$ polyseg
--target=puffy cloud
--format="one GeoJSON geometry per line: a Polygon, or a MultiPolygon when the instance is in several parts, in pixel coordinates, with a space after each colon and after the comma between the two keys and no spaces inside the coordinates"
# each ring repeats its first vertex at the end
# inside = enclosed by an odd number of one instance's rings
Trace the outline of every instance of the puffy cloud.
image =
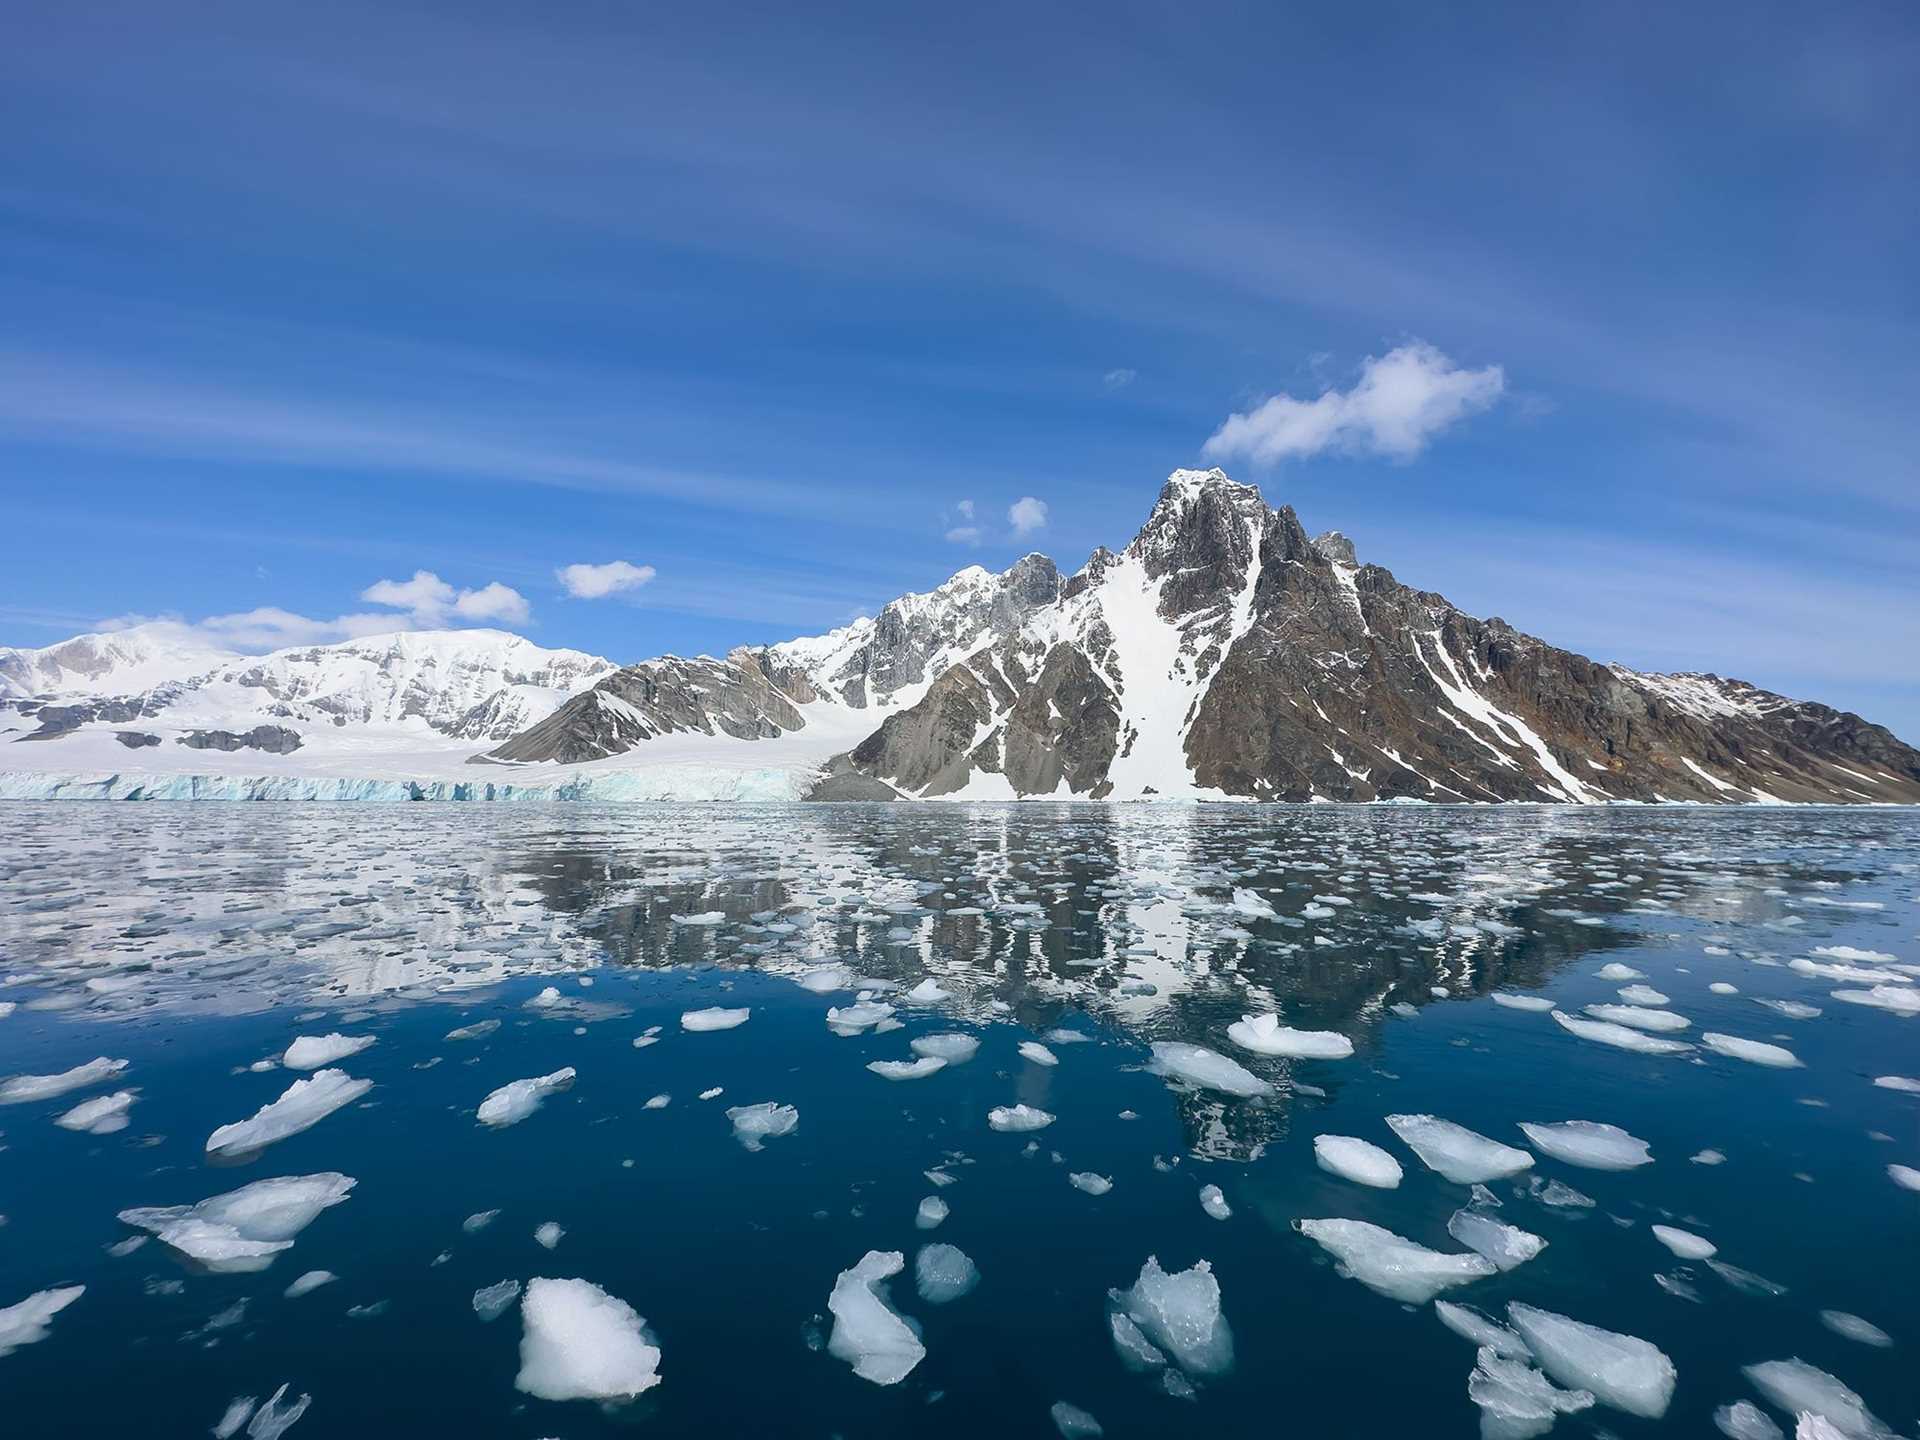
{"type": "Polygon", "coordinates": [[[581,599],[598,599],[639,588],[654,579],[657,571],[650,565],[636,566],[622,559],[602,564],[575,563],[556,569],[556,577],[570,596],[581,599]]]}
{"type": "Polygon", "coordinates": [[[1439,432],[1495,404],[1505,389],[1504,370],[1496,364],[1477,370],[1462,369],[1434,346],[1416,340],[1363,363],[1359,380],[1347,392],[1331,388],[1307,401],[1282,393],[1269,397],[1249,412],[1232,414],[1207,441],[1203,453],[1213,459],[1246,458],[1263,465],[1324,452],[1375,454],[1402,461],[1413,459],[1439,432]]]}
{"type": "Polygon", "coordinates": [[[971,545],[978,545],[982,537],[982,529],[975,525],[963,525],[950,528],[945,533],[945,539],[950,542],[971,545]]]}
{"type": "Polygon", "coordinates": [[[1048,522],[1048,507],[1045,502],[1030,496],[1025,496],[1016,501],[1008,510],[1007,518],[1016,539],[1023,539],[1045,528],[1048,522]]]}
{"type": "Polygon", "coordinates": [[[1137,371],[1130,368],[1118,368],[1109,371],[1103,376],[1102,385],[1109,391],[1121,389],[1131,384],[1137,377],[1137,371]]]}
{"type": "MultiPolygon", "coordinates": [[[[459,620],[524,624],[531,615],[527,600],[517,591],[495,580],[477,589],[457,589],[432,572],[418,569],[408,581],[380,579],[361,593],[362,600],[406,611],[416,625],[428,628],[459,620]]],[[[386,628],[396,628],[388,616],[386,628]]]]}

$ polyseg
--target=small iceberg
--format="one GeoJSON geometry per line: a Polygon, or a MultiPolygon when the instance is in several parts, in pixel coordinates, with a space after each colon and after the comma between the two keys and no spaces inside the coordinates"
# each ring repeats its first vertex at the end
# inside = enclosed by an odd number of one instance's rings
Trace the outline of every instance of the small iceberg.
{"type": "Polygon", "coordinates": [[[744,1024],[750,1017],[751,1007],[732,1008],[718,1007],[709,1007],[702,1009],[684,1012],[679,1019],[684,1031],[699,1033],[732,1029],[744,1024]]]}
{"type": "Polygon", "coordinates": [[[567,1067],[543,1076],[514,1081],[491,1092],[480,1104],[476,1113],[479,1122],[493,1128],[503,1128],[523,1121],[539,1109],[547,1096],[570,1088],[576,1077],[574,1067],[567,1067]]]}
{"type": "Polygon", "coordinates": [[[129,1111],[137,1096],[137,1091],[127,1089],[84,1101],[57,1117],[54,1123],[61,1128],[94,1135],[105,1135],[126,1129],[130,1122],[129,1111]]]}
{"type": "Polygon", "coordinates": [[[584,1279],[534,1278],[527,1283],[520,1303],[523,1323],[517,1389],[550,1402],[581,1399],[608,1402],[630,1399],[658,1385],[661,1353],[646,1332],[645,1323],[629,1304],[584,1279]]]}
{"type": "Polygon", "coordinates": [[[1393,1189],[1399,1186],[1403,1177],[1402,1166],[1389,1152],[1362,1139],[1335,1135],[1315,1136],[1313,1144],[1317,1163],[1321,1169],[1352,1182],[1376,1188],[1393,1189]]]}
{"type": "Polygon", "coordinates": [[[1560,1026],[1579,1038],[1620,1049],[1651,1055],[1676,1055],[1690,1052],[1693,1048],[1689,1043],[1665,1039],[1627,1026],[1598,1020],[1581,1019],[1555,1009],[1551,1016],[1560,1026]]]}
{"type": "Polygon", "coordinates": [[[56,1097],[98,1084],[119,1074],[128,1067],[128,1060],[100,1057],[60,1073],[48,1075],[17,1075],[0,1083],[0,1105],[27,1103],[56,1097]]]}
{"type": "Polygon", "coordinates": [[[1702,1033],[1701,1043],[1708,1049],[1722,1055],[1769,1068],[1798,1068],[1803,1064],[1789,1049],[1776,1045],[1713,1032],[1702,1033]]]}
{"type": "Polygon", "coordinates": [[[935,1243],[923,1247],[916,1256],[915,1267],[916,1286],[923,1301],[932,1304],[945,1304],[964,1297],[978,1285],[980,1277],[975,1264],[964,1252],[951,1244],[935,1243]]]}
{"type": "Polygon", "coordinates": [[[1450,1254],[1434,1251],[1374,1224],[1350,1219],[1310,1219],[1296,1222],[1296,1228],[1335,1257],[1346,1276],[1389,1298],[1413,1305],[1425,1304],[1443,1290],[1496,1274],[1496,1265],[1478,1253],[1450,1254]]]}
{"type": "Polygon", "coordinates": [[[917,1057],[940,1059],[949,1065],[959,1065],[971,1060],[977,1052],[980,1043],[978,1037],[958,1032],[942,1032],[915,1037],[909,1043],[909,1047],[917,1057]]]}
{"type": "Polygon", "coordinates": [[[1537,1257],[1549,1243],[1542,1237],[1504,1223],[1471,1208],[1458,1210],[1448,1221],[1448,1232],[1455,1240],[1487,1259],[1498,1271],[1506,1272],[1537,1257]]]}
{"type": "Polygon", "coordinates": [[[1270,1094],[1273,1087],[1225,1055],[1202,1046],[1181,1042],[1156,1042],[1151,1047],[1152,1059],[1148,1067],[1151,1072],[1173,1081],[1239,1098],[1248,1098],[1270,1094]]]}
{"type": "Polygon", "coordinates": [[[1386,1116],[1388,1126],[1428,1167],[1457,1184],[1485,1183],[1517,1174],[1533,1165],[1533,1156],[1526,1151],[1507,1146],[1457,1124],[1426,1114],[1406,1114],[1386,1116]]]}
{"type": "Polygon", "coordinates": [[[209,1137],[205,1146],[207,1153],[231,1156],[249,1154],[308,1129],[365,1094],[374,1082],[353,1078],[338,1069],[324,1069],[303,1080],[295,1081],[278,1099],[263,1106],[249,1119],[218,1127],[209,1137]]]}
{"type": "Polygon", "coordinates": [[[149,1232],[180,1253],[217,1273],[250,1273],[266,1269],[277,1254],[290,1248],[296,1236],[325,1210],[346,1200],[357,1181],[336,1171],[315,1174],[262,1180],[191,1205],[133,1208],[119,1212],[120,1222],[149,1232]]]}
{"type": "Polygon", "coordinates": [[[886,1281],[903,1270],[905,1262],[901,1251],[869,1251],[854,1267],[839,1273],[827,1305],[835,1320],[828,1344],[829,1353],[851,1365],[856,1375],[875,1384],[888,1387],[904,1379],[927,1354],[918,1331],[889,1305],[886,1281]]]}
{"type": "Polygon", "coordinates": [[[912,1061],[896,1060],[878,1060],[867,1063],[866,1069],[890,1081],[902,1081],[923,1078],[946,1068],[949,1062],[936,1055],[920,1056],[912,1061]]]}
{"type": "Polygon", "coordinates": [[[1596,1327],[1515,1301],[1508,1306],[1509,1318],[1544,1371],[1563,1386],[1591,1391],[1599,1401],[1627,1413],[1650,1419],[1662,1418],[1670,1404],[1676,1383],[1675,1366],[1666,1354],[1645,1340],[1596,1327]]]}
{"type": "Polygon", "coordinates": [[[1677,1257],[1686,1260],[1704,1260],[1717,1254],[1718,1247],[1715,1243],[1689,1231],[1661,1224],[1653,1224],[1649,1229],[1655,1239],[1677,1257]]]}
{"type": "Polygon", "coordinates": [[[1338,1032],[1296,1030],[1280,1025],[1277,1015],[1247,1015],[1227,1028],[1228,1039],[1240,1047],[1255,1054],[1304,1059],[1337,1059],[1350,1057],[1354,1050],[1351,1040],[1338,1032]]]}
{"type": "Polygon", "coordinates": [[[51,1319],[84,1294],[86,1286],[70,1286],[39,1291],[10,1306],[0,1309],[0,1359],[13,1354],[16,1349],[44,1340],[49,1333],[51,1319]]]}
{"type": "Polygon", "coordinates": [[[1220,1289],[1208,1262],[1201,1260],[1185,1272],[1165,1273],[1155,1257],[1149,1257],[1132,1288],[1109,1291],[1111,1326],[1123,1358],[1133,1369],[1173,1363],[1190,1378],[1222,1375],[1232,1368],[1234,1354],[1232,1332],[1222,1311],[1220,1289]]]}
{"type": "Polygon", "coordinates": [[[990,1127],[997,1131],[1008,1132],[1022,1132],[1038,1130],[1054,1123],[1056,1117],[1049,1112],[1020,1103],[1010,1107],[996,1107],[989,1112],[988,1119],[990,1127]]]}
{"type": "Polygon", "coordinates": [[[311,1071],[331,1065],[361,1052],[377,1042],[374,1036],[347,1036],[336,1032],[321,1036],[299,1036],[284,1052],[282,1062],[287,1068],[311,1071]]]}
{"type": "Polygon", "coordinates": [[[730,1108],[725,1112],[733,1127],[734,1137],[748,1152],[762,1151],[767,1140],[787,1136],[798,1127],[799,1113],[796,1107],[772,1102],[730,1108]]]}
{"type": "Polygon", "coordinates": [[[1616,1171],[1632,1169],[1652,1162],[1648,1144],[1618,1127],[1605,1123],[1577,1120],[1554,1124],[1523,1122],[1518,1127],[1539,1150],[1564,1163],[1590,1169],[1616,1171]]]}

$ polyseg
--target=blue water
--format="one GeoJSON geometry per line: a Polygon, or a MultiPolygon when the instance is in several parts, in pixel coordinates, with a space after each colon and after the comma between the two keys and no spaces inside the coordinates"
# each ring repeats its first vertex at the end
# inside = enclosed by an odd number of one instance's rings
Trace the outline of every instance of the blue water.
{"type": "Polygon", "coordinates": [[[1920,1196],[1889,1179],[1889,1163],[1920,1167],[1920,1099],[1870,1082],[1920,1073],[1920,1020],[1831,998],[1860,984],[1792,970],[1818,947],[1854,946],[1894,985],[1920,960],[1920,820],[1899,811],[1275,809],[1231,807],[248,807],[11,804],[0,817],[0,1075],[55,1073],[102,1055],[129,1062],[110,1083],[0,1110],[0,1308],[48,1288],[85,1285],[41,1340],[0,1359],[0,1432],[10,1436],[205,1436],[236,1395],[312,1395],[293,1436],[1052,1435],[1056,1400],[1089,1410],[1110,1434],[1477,1435],[1472,1344],[1342,1274],[1293,1221],[1359,1218],[1448,1253],[1447,1219],[1470,1195],[1425,1168],[1382,1122],[1389,1112],[1428,1111],[1519,1146],[1518,1121],[1605,1120],[1650,1143],[1653,1165],[1606,1173],[1539,1157],[1532,1174],[1578,1188],[1593,1208],[1556,1209],[1502,1180],[1496,1217],[1549,1240],[1533,1262],[1445,1294],[1498,1316],[1515,1299],[1653,1342],[1673,1360],[1679,1384],[1660,1421],[1600,1406],[1560,1419],[1557,1435],[1712,1435],[1716,1407],[1755,1395],[1740,1367],[1796,1355],[1846,1381],[1890,1427],[1911,1434],[1920,1410],[1920,1196]],[[661,1349],[660,1384],[626,1405],[534,1399],[518,1390],[520,1310],[482,1324],[469,1302],[477,1287],[536,1276],[582,1277],[632,1305],[661,1349]],[[208,1273],[156,1239],[121,1255],[123,1208],[192,1203],[260,1178],[329,1171],[358,1182],[260,1273],[208,1273]],[[1150,1255],[1170,1270],[1211,1262],[1237,1361],[1186,1399],[1120,1364],[1107,1330],[1107,1291],[1132,1284],[1150,1255]],[[1604,963],[1639,969],[1692,1027],[1788,1046],[1803,1066],[1773,1070],[1707,1052],[1645,1057],[1575,1039],[1548,1016],[1494,1005],[1491,990],[1549,996],[1564,1012],[1619,1001],[1604,963]],[[374,1083],[365,1098],[242,1163],[210,1163],[206,1136],[278,1097],[298,1075],[257,1066],[304,1033],[378,1037],[338,1067],[374,1083]],[[821,1347],[834,1278],[872,1249],[906,1253],[890,1300],[922,1328],[926,1357],[899,1385],[874,1386],[821,1347]],[[1253,1101],[1178,1088],[1144,1068],[1152,1041],[1211,1046],[1277,1087],[1253,1101]],[[1238,1051],[1224,1032],[1243,1013],[1279,1010],[1286,1024],[1350,1036],[1350,1059],[1286,1062],[1238,1051]],[[794,979],[829,961],[879,983],[903,1028],[841,1037],[824,1020],[857,992],[811,993],[794,979]],[[1313,1136],[1362,1136],[1401,1160],[1402,1186],[1373,1191],[1318,1169],[1313,1136]],[[980,1268],[979,1289],[944,1307],[915,1294],[912,1255],[929,1240],[960,1246],[980,1268]],[[923,1032],[979,1034],[975,1060],[907,1083],[869,1073],[923,1032]],[[494,1087],[566,1066],[579,1078],[519,1125],[488,1130],[473,1111],[494,1087]],[[1651,1222],[1693,1229],[1786,1293],[1755,1296],[1654,1243],[1651,1222]],[[799,1129],[752,1154],[735,1141],[725,1109],[770,1100],[798,1107],[799,1129]],[[84,1098],[135,1088],[128,1129],[95,1137],[51,1123],[84,1098]],[[986,1111],[1021,1100],[1059,1116],[1034,1137],[991,1131],[986,1111]],[[1821,1309],[1858,1313],[1895,1340],[1875,1349],[1823,1327],[1821,1309]],[[685,1034],[679,1015],[709,1005],[752,1008],[739,1029],[685,1034]],[[1015,1048],[1057,1026],[1091,1036],[1041,1068],[1015,1048]],[[933,1167],[957,1176],[938,1230],[914,1227],[933,1167]],[[1255,890],[1282,919],[1233,911],[1235,889],[1255,890]],[[340,1279],[296,1300],[283,1289],[314,1268],[340,1279]],[[951,998],[915,1006],[903,992],[932,976],[951,998]],[[1213,1221],[1195,1197],[1218,1184],[1234,1213],[1213,1221]],[[1102,1197],[1069,1185],[1074,1170],[1113,1177],[1102,1197]],[[1790,1020],[1759,999],[1817,1005],[1818,1017],[1790,1020]],[[486,1038],[449,1042],[450,1028],[498,1018],[486,1038]],[[549,1220],[566,1230],[551,1252],[532,1233],[549,1220]]]}

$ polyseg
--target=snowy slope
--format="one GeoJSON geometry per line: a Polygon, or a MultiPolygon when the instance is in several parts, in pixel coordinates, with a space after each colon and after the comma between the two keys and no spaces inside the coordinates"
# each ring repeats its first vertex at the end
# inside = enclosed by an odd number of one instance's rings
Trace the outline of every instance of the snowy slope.
{"type": "Polygon", "coordinates": [[[111,632],[84,634],[51,646],[35,649],[0,647],[0,699],[23,699],[35,697],[136,694],[201,674],[237,657],[235,652],[206,643],[182,627],[162,620],[111,632]]]}

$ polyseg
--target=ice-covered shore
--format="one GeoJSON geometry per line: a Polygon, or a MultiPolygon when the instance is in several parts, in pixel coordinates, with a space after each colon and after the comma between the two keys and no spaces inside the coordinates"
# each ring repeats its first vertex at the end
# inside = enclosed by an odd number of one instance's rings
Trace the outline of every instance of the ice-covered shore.
{"type": "Polygon", "coordinates": [[[284,773],[267,774],[152,773],[136,771],[56,772],[0,771],[0,800],[151,800],[397,802],[409,801],[776,802],[800,800],[813,785],[817,772],[810,767],[736,768],[687,764],[609,771],[545,768],[520,780],[423,776],[419,778],[284,773]]]}

